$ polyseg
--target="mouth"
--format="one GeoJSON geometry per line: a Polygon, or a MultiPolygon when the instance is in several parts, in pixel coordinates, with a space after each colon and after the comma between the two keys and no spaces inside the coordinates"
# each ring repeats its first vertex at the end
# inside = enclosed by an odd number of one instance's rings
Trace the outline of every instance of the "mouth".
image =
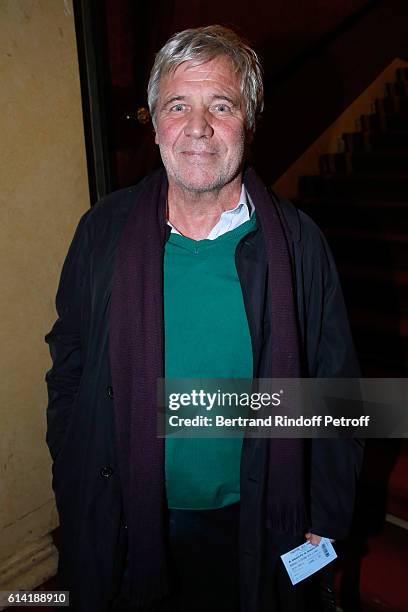
{"type": "Polygon", "coordinates": [[[216,152],[212,151],[192,151],[188,150],[186,151],[181,151],[180,153],[188,157],[204,157],[216,155],[216,152]]]}

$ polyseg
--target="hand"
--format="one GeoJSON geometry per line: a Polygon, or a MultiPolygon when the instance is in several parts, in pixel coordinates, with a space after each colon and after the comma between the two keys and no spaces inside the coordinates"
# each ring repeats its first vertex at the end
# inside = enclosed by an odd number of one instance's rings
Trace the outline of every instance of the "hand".
{"type": "MultiPolygon", "coordinates": [[[[322,536],[320,536],[309,532],[305,534],[305,538],[313,545],[319,545],[321,540],[322,536]]],[[[336,541],[334,539],[330,539],[330,542],[333,543],[336,541]]]]}

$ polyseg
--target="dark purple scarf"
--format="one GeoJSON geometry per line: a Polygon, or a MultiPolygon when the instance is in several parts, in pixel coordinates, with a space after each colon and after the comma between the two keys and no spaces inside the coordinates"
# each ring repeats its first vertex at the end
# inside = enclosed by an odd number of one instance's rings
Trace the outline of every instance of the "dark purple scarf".
{"type": "MultiPolygon", "coordinates": [[[[135,605],[144,605],[165,595],[168,590],[167,578],[166,539],[167,535],[164,472],[164,440],[157,438],[157,379],[164,376],[163,275],[164,246],[166,237],[166,205],[168,184],[165,171],[161,170],[148,177],[142,184],[119,241],[112,295],[110,322],[110,356],[115,402],[118,454],[125,513],[128,530],[130,596],[135,605]]],[[[269,268],[269,286],[274,288],[270,305],[273,345],[271,377],[291,378],[300,376],[299,347],[292,277],[290,235],[279,215],[278,208],[253,170],[248,168],[244,178],[245,186],[253,201],[264,238],[269,268]]],[[[303,474],[303,449],[301,440],[270,440],[268,474],[268,524],[279,529],[298,530],[304,515],[303,474]]]]}

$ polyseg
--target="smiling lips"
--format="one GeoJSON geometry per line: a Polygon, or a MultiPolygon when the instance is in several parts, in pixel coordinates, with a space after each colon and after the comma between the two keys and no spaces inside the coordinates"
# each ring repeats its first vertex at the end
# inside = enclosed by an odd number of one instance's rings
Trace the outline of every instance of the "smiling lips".
{"type": "Polygon", "coordinates": [[[179,153],[180,153],[187,156],[193,156],[191,157],[198,156],[211,156],[216,154],[216,151],[210,151],[202,150],[204,151],[186,150],[179,151],[179,153]]]}

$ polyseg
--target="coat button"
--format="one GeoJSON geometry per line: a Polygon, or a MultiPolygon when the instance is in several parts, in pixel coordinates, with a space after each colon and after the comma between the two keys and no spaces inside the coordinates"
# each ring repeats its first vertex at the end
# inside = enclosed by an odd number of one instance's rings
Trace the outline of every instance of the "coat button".
{"type": "Polygon", "coordinates": [[[107,385],[107,393],[110,398],[113,398],[114,394],[113,393],[113,387],[109,385],[108,387],[107,385]]]}
{"type": "Polygon", "coordinates": [[[113,475],[114,471],[110,466],[105,466],[101,468],[100,473],[101,477],[109,479],[107,478],[109,478],[113,475]]]}

